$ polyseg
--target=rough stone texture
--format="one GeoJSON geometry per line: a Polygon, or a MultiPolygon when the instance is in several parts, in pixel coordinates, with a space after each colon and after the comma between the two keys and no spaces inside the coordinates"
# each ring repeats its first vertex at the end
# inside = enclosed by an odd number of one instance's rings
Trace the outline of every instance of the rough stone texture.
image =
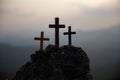
{"type": "Polygon", "coordinates": [[[46,51],[36,51],[36,53],[31,55],[31,61],[28,62],[19,69],[16,73],[15,78],[14,76],[13,80],[92,80],[92,76],[90,75],[89,60],[86,54],[82,49],[78,47],[68,46],[64,46],[58,49],[54,46],[53,45],[49,45],[45,50],[46,51]]]}

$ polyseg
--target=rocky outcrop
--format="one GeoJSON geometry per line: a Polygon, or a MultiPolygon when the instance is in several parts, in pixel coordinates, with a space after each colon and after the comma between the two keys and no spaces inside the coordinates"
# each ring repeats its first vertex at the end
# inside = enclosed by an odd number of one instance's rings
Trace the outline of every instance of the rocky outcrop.
{"type": "Polygon", "coordinates": [[[13,80],[92,80],[92,78],[90,74],[89,59],[85,52],[80,48],[79,47],[69,46],[65,46],[61,47],[58,49],[54,46],[53,45],[49,45],[45,50],[37,51],[36,50],[35,54],[32,54],[31,57],[31,61],[28,62],[19,69],[16,73],[15,78],[14,76],[13,80]]]}

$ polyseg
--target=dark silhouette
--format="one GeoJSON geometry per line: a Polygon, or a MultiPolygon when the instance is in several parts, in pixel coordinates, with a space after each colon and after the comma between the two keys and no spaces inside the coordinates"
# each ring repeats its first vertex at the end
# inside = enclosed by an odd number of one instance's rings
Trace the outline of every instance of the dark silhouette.
{"type": "Polygon", "coordinates": [[[50,23],[49,28],[55,28],[55,45],[58,49],[59,47],[59,28],[65,28],[65,25],[63,25],[59,24],[59,18],[55,18],[55,24],[51,24],[50,23]]]}
{"type": "Polygon", "coordinates": [[[40,37],[35,37],[34,40],[40,40],[40,50],[43,50],[43,41],[49,41],[49,38],[44,38],[44,32],[41,32],[41,37],[39,38],[40,37]]]}
{"type": "Polygon", "coordinates": [[[71,26],[68,27],[68,32],[64,32],[64,35],[68,35],[68,45],[72,45],[71,41],[72,42],[71,36],[72,34],[76,34],[76,32],[71,32],[71,26]]]}
{"type": "Polygon", "coordinates": [[[92,80],[92,77],[90,73],[89,60],[88,56],[87,55],[82,48],[78,47],[70,46],[69,45],[60,47],[59,49],[55,50],[53,49],[57,46],[52,45],[48,45],[44,51],[44,53],[40,51],[38,51],[38,52],[31,55],[31,60],[29,61],[19,69],[16,73],[15,78],[14,76],[13,80],[92,80]],[[41,56],[37,55],[39,54],[44,54],[41,56]]]}
{"type": "Polygon", "coordinates": [[[31,56],[31,60],[26,64],[21,67],[16,73],[15,78],[14,76],[13,80],[46,80],[92,80],[92,77],[90,73],[89,60],[89,59],[87,55],[82,49],[83,48],[71,46],[71,36],[72,34],[76,34],[76,32],[71,32],[71,26],[68,27],[68,32],[64,32],[64,35],[68,35],[69,43],[70,44],[65,46],[59,47],[59,28],[65,28],[65,25],[61,24],[59,24],[59,18],[55,18],[55,24],[51,24],[50,23],[49,28],[55,28],[55,45],[48,45],[43,51],[43,41],[49,41],[49,38],[44,38],[44,32],[41,32],[41,37],[35,37],[34,40],[40,40],[40,50],[36,51],[34,55],[33,53],[31,56]]]}

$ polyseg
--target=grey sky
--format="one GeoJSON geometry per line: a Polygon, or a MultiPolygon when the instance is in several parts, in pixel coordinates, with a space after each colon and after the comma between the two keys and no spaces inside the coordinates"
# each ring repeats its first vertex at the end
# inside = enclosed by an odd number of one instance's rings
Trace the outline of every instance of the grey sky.
{"type": "Polygon", "coordinates": [[[119,6],[120,1],[118,0],[0,0],[0,38],[10,36],[15,36],[13,35],[20,36],[26,36],[30,35],[32,36],[36,36],[36,34],[40,34],[37,32],[44,31],[47,33],[51,31],[53,32],[55,30],[48,29],[48,25],[51,23],[54,23],[54,19],[55,17],[59,17],[60,19],[60,23],[65,24],[67,29],[68,26],[72,26],[72,28],[74,31],[85,30],[83,31],[88,31],[99,30],[109,28],[116,25],[120,24],[120,4],[119,6]]]}

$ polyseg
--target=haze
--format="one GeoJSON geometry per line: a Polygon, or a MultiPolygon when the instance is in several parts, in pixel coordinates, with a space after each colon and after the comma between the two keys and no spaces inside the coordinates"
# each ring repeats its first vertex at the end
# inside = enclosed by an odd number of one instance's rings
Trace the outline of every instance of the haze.
{"type": "MultiPolygon", "coordinates": [[[[54,18],[59,16],[60,20],[60,24],[65,24],[66,28],[64,29],[60,29],[60,46],[65,45],[69,42],[67,42],[67,37],[63,36],[63,32],[66,32],[68,26],[72,26],[72,31],[76,31],[78,33],[77,34],[73,36],[73,45],[76,46],[82,47],[87,53],[90,58],[91,63],[92,71],[95,76],[97,76],[96,80],[110,80],[109,76],[112,75],[111,77],[115,77],[120,73],[115,73],[119,70],[118,66],[120,62],[119,58],[120,54],[120,47],[119,49],[120,39],[119,37],[120,33],[120,1],[118,0],[0,0],[0,62],[1,66],[0,73],[6,73],[15,72],[18,68],[29,60],[31,53],[32,55],[35,51],[35,50],[39,49],[39,42],[35,41],[34,40],[35,35],[36,37],[40,36],[40,31],[44,31],[45,33],[45,37],[49,37],[50,41],[49,42],[45,42],[44,48],[49,44],[54,44],[54,29],[52,29],[48,28],[50,24],[54,24],[54,18]],[[103,67],[106,70],[102,71],[103,67]],[[107,67],[112,66],[109,68],[107,67]]],[[[113,80],[118,80],[114,78],[113,80]]]]}

